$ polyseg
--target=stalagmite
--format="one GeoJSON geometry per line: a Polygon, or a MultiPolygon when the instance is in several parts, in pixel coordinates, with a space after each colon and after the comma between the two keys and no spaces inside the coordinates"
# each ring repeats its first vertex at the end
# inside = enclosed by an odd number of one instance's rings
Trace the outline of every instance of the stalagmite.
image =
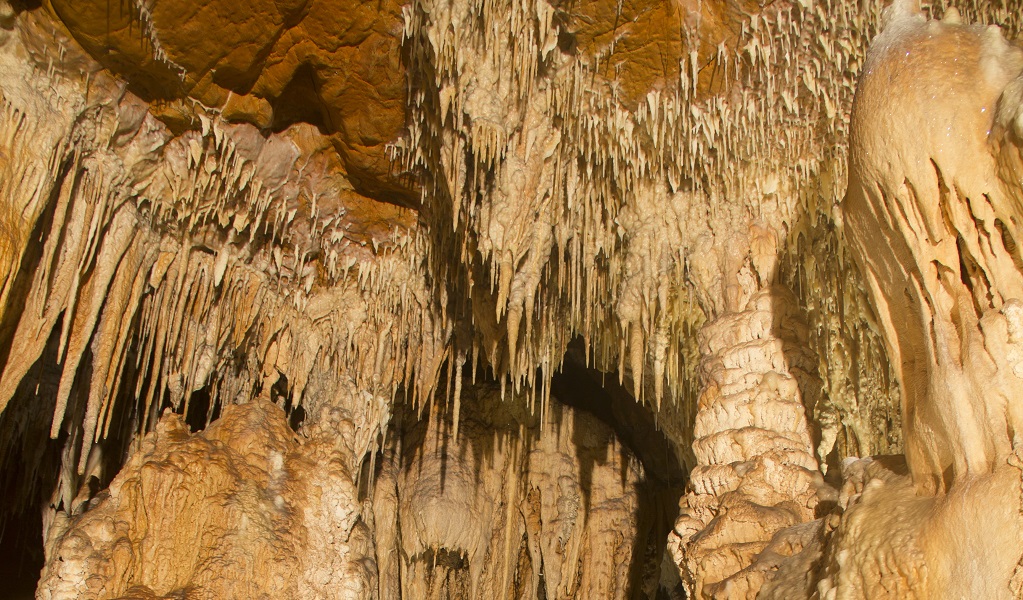
{"type": "MultiPolygon", "coordinates": [[[[638,459],[616,441],[613,431],[594,417],[556,402],[548,413],[546,426],[529,413],[524,401],[504,402],[493,385],[467,389],[466,408],[473,411],[464,418],[458,440],[445,435],[452,423],[432,413],[426,421],[405,425],[392,442],[373,502],[377,510],[386,510],[393,521],[377,521],[380,544],[377,548],[383,597],[512,597],[519,598],[586,597],[626,598],[638,585],[632,553],[638,539],[643,548],[655,530],[639,516],[656,502],[638,459]]],[[[650,568],[659,568],[660,553],[638,558],[652,562],[650,568]]]]}
{"type": "MultiPolygon", "coordinates": [[[[745,310],[721,316],[703,328],[701,344],[706,384],[699,401],[694,430],[697,465],[690,474],[691,493],[684,498],[682,510],[669,543],[694,598],[754,597],[775,567],[767,551],[779,536],[814,517],[823,483],[819,472],[801,390],[810,390],[814,384],[813,362],[807,351],[805,331],[790,293],[781,287],[761,290],[751,297],[745,310]]],[[[789,554],[800,551],[790,547],[789,554]]]]}
{"type": "Polygon", "coordinates": [[[223,418],[200,434],[190,435],[178,416],[166,416],[110,485],[102,500],[67,529],[67,522],[52,529],[47,544],[47,555],[52,558],[40,581],[40,598],[119,597],[149,593],[203,595],[214,597],[295,597],[364,598],[376,584],[371,541],[356,501],[357,492],[343,453],[327,429],[300,442],[288,428],[283,411],[262,399],[227,409],[223,418]],[[173,518],[163,519],[147,515],[154,509],[173,518]]]}

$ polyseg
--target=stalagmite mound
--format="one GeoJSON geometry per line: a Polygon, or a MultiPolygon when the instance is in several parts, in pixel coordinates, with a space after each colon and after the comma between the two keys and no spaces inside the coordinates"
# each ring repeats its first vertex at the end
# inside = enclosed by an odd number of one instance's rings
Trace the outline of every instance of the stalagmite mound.
{"type": "Polygon", "coordinates": [[[332,427],[302,440],[289,429],[283,410],[262,399],[230,407],[206,430],[191,436],[177,415],[168,415],[157,425],[106,490],[71,523],[62,515],[51,527],[47,550],[49,561],[40,581],[41,598],[121,597],[162,591],[169,595],[228,598],[313,597],[354,598],[369,596],[376,584],[371,537],[363,519],[343,440],[333,433],[345,424],[325,419],[332,427]]]}
{"type": "Polygon", "coordinates": [[[12,598],[676,599],[1020,598],[1023,588],[1023,281],[1023,47],[1016,42],[1023,7],[1010,2],[771,2],[382,0],[342,6],[322,0],[258,2],[2,0],[0,8],[0,570],[12,598]]]}

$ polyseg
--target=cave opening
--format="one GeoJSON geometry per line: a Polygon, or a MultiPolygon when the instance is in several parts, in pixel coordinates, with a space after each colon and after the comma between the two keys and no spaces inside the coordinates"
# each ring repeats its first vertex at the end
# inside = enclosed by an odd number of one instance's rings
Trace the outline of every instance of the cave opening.
{"type": "Polygon", "coordinates": [[[656,570],[658,584],[652,600],[674,600],[686,597],[684,588],[676,570],[663,560],[667,554],[665,543],[678,515],[680,499],[686,490],[688,471],[681,457],[691,451],[687,448],[679,450],[658,424],[658,410],[651,405],[639,403],[630,389],[620,383],[618,372],[607,373],[586,364],[581,340],[576,340],[571,346],[560,371],[556,372],[551,381],[552,397],[564,404],[591,414],[611,428],[619,441],[633,453],[643,466],[644,478],[640,483],[641,509],[639,521],[649,527],[645,543],[634,546],[630,579],[633,583],[632,598],[642,598],[641,589],[653,576],[649,569],[652,565],[656,570]]]}

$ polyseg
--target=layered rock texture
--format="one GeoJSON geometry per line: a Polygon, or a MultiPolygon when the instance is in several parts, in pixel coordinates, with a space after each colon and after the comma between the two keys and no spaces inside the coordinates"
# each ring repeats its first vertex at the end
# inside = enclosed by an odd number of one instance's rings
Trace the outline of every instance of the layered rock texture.
{"type": "Polygon", "coordinates": [[[283,410],[262,399],[228,408],[222,417],[203,432],[191,436],[179,417],[170,414],[160,421],[111,484],[71,526],[63,516],[52,526],[46,554],[54,558],[43,571],[39,596],[49,598],[154,596],[154,590],[191,597],[313,597],[358,598],[371,595],[377,585],[372,540],[364,521],[344,442],[334,431],[345,424],[328,418],[321,423],[331,425],[302,440],[289,429],[283,410]]]}
{"type": "Polygon", "coordinates": [[[0,571],[15,598],[453,598],[579,599],[590,598],[1020,598],[1023,588],[1023,249],[1023,47],[1016,42],[1023,6],[1007,3],[753,2],[416,0],[395,2],[124,0],[0,3],[0,508],[0,571]]]}
{"type": "Polygon", "coordinates": [[[819,388],[819,380],[809,380],[816,366],[806,347],[806,327],[785,288],[760,291],[749,300],[746,310],[723,316],[701,329],[701,348],[704,358],[705,386],[700,398],[694,427],[696,466],[689,475],[692,492],[683,499],[683,509],[670,538],[670,546],[687,582],[697,597],[744,597],[756,594],[777,565],[763,566],[777,550],[769,546],[778,532],[813,519],[819,500],[817,492],[823,484],[800,389],[819,388]],[[724,573],[727,579],[715,580],[724,573]]]}

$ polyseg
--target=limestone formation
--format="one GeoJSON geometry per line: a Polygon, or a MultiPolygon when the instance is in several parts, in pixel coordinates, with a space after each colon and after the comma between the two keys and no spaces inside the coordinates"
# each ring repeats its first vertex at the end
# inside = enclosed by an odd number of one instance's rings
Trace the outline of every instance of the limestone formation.
{"type": "Polygon", "coordinates": [[[752,296],[745,311],[728,315],[706,325],[701,332],[706,384],[700,399],[694,430],[697,465],[690,474],[691,493],[684,497],[682,510],[668,543],[695,597],[731,598],[754,597],[777,565],[764,565],[770,558],[769,542],[781,531],[813,520],[823,482],[814,453],[814,443],[800,389],[811,389],[814,363],[806,348],[806,328],[785,289],[765,289],[752,296]]]}
{"type": "Polygon", "coordinates": [[[869,55],[853,113],[851,162],[854,175],[843,211],[856,256],[861,260],[893,363],[903,385],[907,459],[917,484],[926,489],[948,489],[958,477],[987,473],[1010,456],[1016,430],[1021,426],[1019,382],[1013,363],[1017,310],[1023,277],[1015,241],[1019,207],[1014,202],[1020,184],[1012,169],[1019,151],[1013,140],[1018,101],[1016,78],[1023,69],[1023,52],[1006,42],[998,28],[962,25],[957,19],[926,22],[922,16],[905,14],[897,5],[869,55]]]}
{"type": "Polygon", "coordinates": [[[0,0],[0,517],[0,573],[15,598],[649,598],[1019,598],[1023,593],[1023,249],[1023,51],[1019,3],[811,0],[787,2],[628,0],[412,0],[396,2],[125,0],[0,0]]]}
{"type": "Polygon", "coordinates": [[[223,417],[200,434],[190,435],[177,415],[164,417],[104,493],[92,501],[94,506],[70,523],[64,515],[52,526],[47,538],[47,565],[41,577],[40,598],[116,598],[160,591],[166,595],[182,594],[190,598],[263,598],[286,597],[353,598],[369,597],[376,585],[372,539],[363,517],[347,458],[351,452],[335,432],[352,425],[329,417],[320,422],[324,427],[302,441],[289,429],[283,411],[263,399],[226,409],[223,417]]]}
{"type": "Polygon", "coordinates": [[[638,459],[618,441],[610,427],[584,411],[557,404],[545,415],[546,423],[529,414],[525,401],[501,401],[499,388],[473,389],[463,401],[472,412],[464,415],[457,440],[450,437],[451,421],[431,415],[428,421],[411,420],[383,458],[386,462],[376,486],[374,501],[382,597],[555,598],[627,598],[641,590],[656,594],[663,535],[649,515],[658,512],[657,496],[638,459]]]}

